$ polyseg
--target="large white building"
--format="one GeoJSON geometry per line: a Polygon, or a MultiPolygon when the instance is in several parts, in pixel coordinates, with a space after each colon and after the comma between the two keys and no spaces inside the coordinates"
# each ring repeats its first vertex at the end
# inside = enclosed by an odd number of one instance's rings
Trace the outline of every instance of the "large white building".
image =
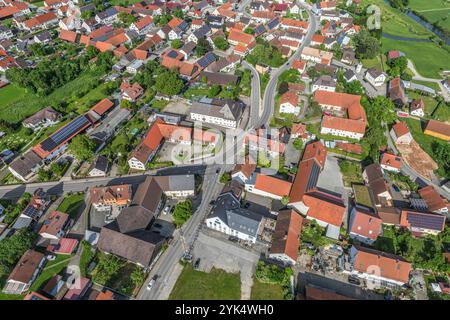
{"type": "Polygon", "coordinates": [[[227,235],[235,237],[244,241],[248,241],[255,244],[261,226],[262,216],[240,207],[240,202],[236,196],[230,192],[228,192],[219,196],[211,213],[205,221],[206,225],[210,228],[223,233],[227,235]]]}
{"type": "Polygon", "coordinates": [[[192,120],[215,125],[226,128],[237,128],[240,122],[244,108],[244,104],[242,102],[229,100],[216,99],[212,99],[204,97],[198,101],[194,102],[190,110],[190,116],[192,120]]]}

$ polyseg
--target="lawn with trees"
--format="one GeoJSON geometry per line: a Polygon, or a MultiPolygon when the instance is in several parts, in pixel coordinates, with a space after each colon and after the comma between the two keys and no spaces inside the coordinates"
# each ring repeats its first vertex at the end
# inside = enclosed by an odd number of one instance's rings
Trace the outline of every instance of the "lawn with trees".
{"type": "MultiPolygon", "coordinates": [[[[288,267],[284,268],[274,264],[267,264],[262,261],[259,261],[256,269],[255,276],[256,280],[263,284],[271,285],[276,287],[278,286],[282,287],[283,299],[289,300],[293,298],[292,295],[290,285],[290,278],[293,273],[292,269],[288,267]]],[[[274,291],[274,299],[280,294],[274,291]]],[[[261,293],[255,292],[258,294],[263,294],[261,293]]]]}
{"type": "Polygon", "coordinates": [[[174,225],[175,224],[177,228],[179,228],[191,217],[193,213],[193,209],[192,200],[188,199],[182,202],[181,202],[176,205],[173,214],[174,225]]]}

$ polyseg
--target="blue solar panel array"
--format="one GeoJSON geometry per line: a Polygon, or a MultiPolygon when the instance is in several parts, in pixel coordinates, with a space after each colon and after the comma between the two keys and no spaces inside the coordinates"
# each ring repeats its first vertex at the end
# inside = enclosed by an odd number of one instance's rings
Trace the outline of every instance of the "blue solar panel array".
{"type": "Polygon", "coordinates": [[[270,30],[276,27],[277,25],[278,27],[279,22],[278,18],[276,18],[274,19],[267,24],[268,29],[270,30]]]}
{"type": "Polygon", "coordinates": [[[49,137],[41,143],[41,148],[45,151],[50,152],[56,148],[70,137],[75,134],[88,124],[90,124],[89,120],[83,115],[73,120],[51,136],[49,137]]]}
{"type": "Polygon", "coordinates": [[[412,227],[422,228],[426,229],[441,230],[443,223],[445,220],[445,216],[443,216],[435,214],[423,214],[412,212],[408,212],[407,215],[407,219],[409,223],[410,223],[412,227]]]}
{"type": "Polygon", "coordinates": [[[166,55],[171,58],[175,58],[179,55],[178,54],[176,51],[172,50],[166,55]]]}
{"type": "Polygon", "coordinates": [[[306,187],[306,191],[308,191],[313,189],[316,187],[319,176],[320,171],[320,167],[318,165],[314,160],[313,163],[313,164],[310,175],[309,174],[308,181],[306,187]]]}
{"type": "Polygon", "coordinates": [[[205,68],[216,60],[216,59],[215,55],[212,52],[208,52],[200,59],[196,62],[203,68],[205,68]]]}
{"type": "Polygon", "coordinates": [[[261,24],[261,25],[258,26],[254,29],[255,35],[259,35],[265,32],[266,30],[265,26],[261,24]]]}

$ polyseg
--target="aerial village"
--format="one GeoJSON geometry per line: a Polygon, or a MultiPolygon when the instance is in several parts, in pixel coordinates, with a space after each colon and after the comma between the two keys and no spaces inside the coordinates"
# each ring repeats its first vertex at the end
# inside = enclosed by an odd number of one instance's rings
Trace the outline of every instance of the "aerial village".
{"type": "Polygon", "coordinates": [[[450,296],[450,234],[448,225],[450,190],[450,68],[443,65],[433,81],[419,75],[424,69],[409,52],[380,44],[380,33],[367,27],[366,1],[274,1],[224,0],[126,1],[47,0],[38,2],[0,0],[0,299],[51,300],[182,300],[195,299],[276,300],[448,300],[450,296]],[[233,148],[243,161],[219,162],[233,148]],[[238,139],[228,139],[239,131],[238,139]]]}

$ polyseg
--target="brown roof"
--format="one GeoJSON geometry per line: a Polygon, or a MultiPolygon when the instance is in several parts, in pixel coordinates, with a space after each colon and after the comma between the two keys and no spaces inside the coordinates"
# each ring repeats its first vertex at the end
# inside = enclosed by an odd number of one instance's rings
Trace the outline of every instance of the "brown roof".
{"type": "Polygon", "coordinates": [[[257,166],[255,162],[253,161],[251,162],[247,160],[246,163],[242,164],[237,164],[232,172],[233,174],[239,172],[239,171],[243,173],[248,179],[256,169],[257,166]]]}
{"type": "Polygon", "coordinates": [[[163,191],[157,181],[152,176],[148,176],[144,182],[140,184],[133,198],[133,205],[138,205],[143,207],[151,212],[155,214],[157,213],[158,206],[163,195],[163,191]]]}
{"type": "Polygon", "coordinates": [[[60,116],[60,114],[52,109],[51,107],[47,107],[37,112],[33,115],[23,120],[23,123],[28,124],[36,124],[44,120],[56,121],[60,116]]]}
{"type": "Polygon", "coordinates": [[[115,221],[103,227],[102,227],[98,243],[98,248],[103,251],[116,255],[134,263],[138,263],[146,267],[151,263],[164,239],[161,235],[143,229],[124,234],[120,232],[120,231],[117,221],[115,221]]]}
{"type": "Polygon", "coordinates": [[[354,299],[341,295],[328,289],[321,288],[310,285],[306,285],[305,287],[305,291],[306,299],[309,300],[354,300],[354,299]]]}
{"type": "Polygon", "coordinates": [[[25,283],[29,283],[33,277],[35,271],[39,266],[39,265],[44,258],[44,254],[33,250],[27,250],[16,265],[7,280],[13,280],[19,282],[25,283]]]}
{"type": "Polygon", "coordinates": [[[285,254],[295,261],[297,260],[298,256],[298,250],[303,219],[300,214],[297,213],[293,210],[280,211],[277,217],[275,231],[272,236],[272,244],[270,250],[271,254],[281,253],[285,254]]]}
{"type": "Polygon", "coordinates": [[[336,142],[336,148],[347,152],[358,154],[362,154],[363,150],[363,149],[362,145],[358,144],[348,143],[340,142],[336,142]]]}
{"type": "Polygon", "coordinates": [[[101,187],[95,187],[90,189],[90,198],[92,203],[115,203],[118,205],[124,205],[128,204],[131,200],[131,185],[125,184],[127,185],[120,185],[101,187]]]}
{"type": "Polygon", "coordinates": [[[97,103],[91,110],[95,111],[97,114],[101,116],[114,106],[114,103],[107,98],[104,98],[104,99],[97,103]]]}
{"type": "Polygon", "coordinates": [[[429,121],[425,129],[425,131],[429,131],[437,133],[446,136],[449,140],[450,138],[450,125],[446,124],[446,123],[435,120],[429,120],[429,121]]]}
{"type": "Polygon", "coordinates": [[[400,224],[400,212],[397,208],[393,207],[378,207],[377,210],[378,216],[383,220],[381,221],[385,224],[389,224],[398,225],[400,224]]]}
{"type": "Polygon", "coordinates": [[[286,91],[280,98],[280,105],[287,103],[289,103],[295,107],[297,107],[299,102],[299,98],[297,94],[292,91],[286,91]]]}
{"type": "Polygon", "coordinates": [[[68,214],[66,213],[61,212],[57,211],[53,211],[49,216],[44,222],[39,232],[39,234],[43,234],[44,233],[56,236],[58,232],[60,232],[64,227],[66,223],[69,219],[70,218],[68,214]]]}
{"type": "Polygon", "coordinates": [[[420,195],[425,201],[430,211],[437,211],[441,209],[445,208],[448,206],[448,202],[440,196],[440,194],[436,191],[432,185],[429,185],[417,191],[420,195]]]}

